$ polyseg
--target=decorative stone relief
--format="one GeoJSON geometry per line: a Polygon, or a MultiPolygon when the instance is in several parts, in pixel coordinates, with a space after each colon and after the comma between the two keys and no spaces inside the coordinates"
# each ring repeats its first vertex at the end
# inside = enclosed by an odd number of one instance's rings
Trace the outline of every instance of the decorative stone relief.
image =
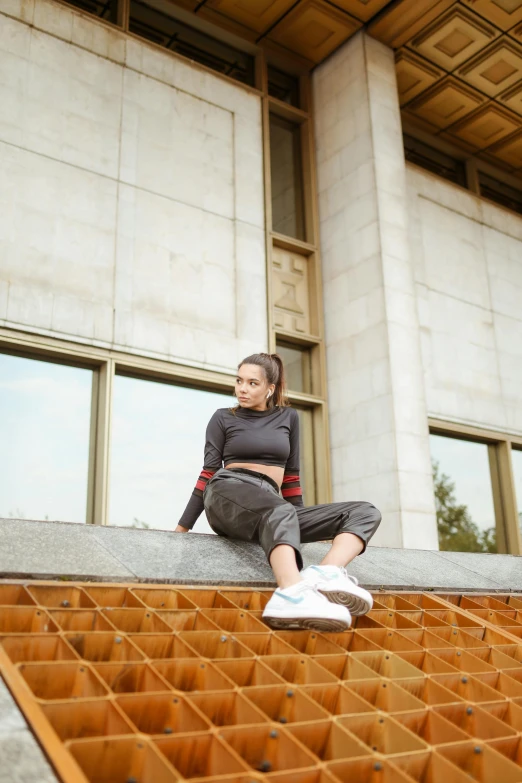
{"type": "Polygon", "coordinates": [[[308,266],[307,258],[292,252],[274,246],[273,253],[274,323],[277,328],[305,334],[310,332],[310,316],[308,266]]]}

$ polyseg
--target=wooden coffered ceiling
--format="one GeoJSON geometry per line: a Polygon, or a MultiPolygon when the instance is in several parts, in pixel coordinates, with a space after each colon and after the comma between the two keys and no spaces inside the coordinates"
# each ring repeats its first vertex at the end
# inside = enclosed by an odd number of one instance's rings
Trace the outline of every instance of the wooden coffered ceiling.
{"type": "Polygon", "coordinates": [[[368,25],[369,33],[396,50],[396,65],[403,122],[407,128],[416,127],[461,149],[465,155],[477,156],[522,177],[522,0],[463,0],[459,2],[436,0],[403,0],[368,25]]]}
{"type": "Polygon", "coordinates": [[[461,149],[464,155],[477,155],[522,177],[522,0],[199,0],[174,0],[178,4],[254,43],[261,43],[275,52],[291,52],[306,67],[317,65],[361,28],[396,51],[396,65],[403,120],[407,127],[414,126],[461,149]]]}

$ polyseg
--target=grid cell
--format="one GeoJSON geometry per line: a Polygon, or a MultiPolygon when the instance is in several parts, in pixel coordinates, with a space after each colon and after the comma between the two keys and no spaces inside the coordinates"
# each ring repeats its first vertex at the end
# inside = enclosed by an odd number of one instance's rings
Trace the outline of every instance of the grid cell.
{"type": "Polygon", "coordinates": [[[396,713],[393,717],[413,733],[425,740],[428,745],[434,746],[468,740],[470,736],[456,724],[448,720],[440,714],[431,710],[417,710],[419,711],[396,713]]]}
{"type": "Polygon", "coordinates": [[[369,702],[360,696],[346,684],[334,684],[330,685],[316,685],[302,686],[300,690],[319,703],[328,712],[332,715],[342,715],[357,714],[375,711],[375,707],[369,702]]]}
{"type": "Polygon", "coordinates": [[[477,744],[471,742],[467,743],[439,746],[438,752],[461,769],[471,778],[482,783],[493,781],[502,781],[502,783],[520,783],[521,777],[521,771],[520,767],[493,748],[484,743],[477,744]]]}
{"type": "Polygon", "coordinates": [[[154,670],[176,690],[187,692],[194,691],[223,691],[233,689],[234,683],[214,665],[208,661],[192,658],[186,659],[178,658],[164,661],[156,660],[153,664],[154,670]]]}
{"type": "Polygon", "coordinates": [[[298,740],[322,761],[367,757],[369,749],[352,734],[339,725],[328,720],[309,723],[302,723],[290,726],[287,731],[298,740]]]}
{"type": "Polygon", "coordinates": [[[126,661],[138,661],[143,660],[144,656],[136,646],[124,636],[116,632],[92,632],[94,633],[65,634],[64,638],[76,651],[80,658],[93,662],[126,661]]]}
{"type": "Polygon", "coordinates": [[[268,719],[265,714],[243,695],[237,692],[210,692],[203,693],[191,692],[188,696],[189,700],[210,720],[213,725],[218,726],[261,724],[266,723],[268,719]]]}
{"type": "Polygon", "coordinates": [[[234,636],[224,632],[180,632],[179,639],[191,647],[199,656],[211,659],[232,658],[250,658],[255,655],[248,647],[238,641],[234,636]]]}
{"type": "Polygon", "coordinates": [[[40,585],[28,584],[27,589],[31,595],[40,606],[56,608],[95,608],[96,604],[84,589],[79,587],[40,585]]]}
{"type": "Polygon", "coordinates": [[[144,605],[152,609],[173,610],[192,610],[196,609],[196,604],[179,591],[175,589],[153,588],[147,589],[133,588],[131,591],[132,595],[139,599],[140,605],[144,605]]]}
{"type": "Polygon", "coordinates": [[[63,610],[50,610],[49,614],[60,629],[64,631],[114,631],[115,627],[101,612],[94,610],[61,609],[63,610]]]}
{"type": "Polygon", "coordinates": [[[385,713],[377,712],[358,716],[351,716],[341,717],[337,719],[340,724],[357,737],[373,752],[391,756],[396,754],[416,752],[427,748],[428,744],[385,713]]]}
{"type": "Polygon", "coordinates": [[[29,605],[34,606],[36,601],[24,586],[16,584],[0,584],[0,606],[29,605]]]}
{"type": "Polygon", "coordinates": [[[97,606],[103,608],[144,608],[144,604],[131,589],[122,587],[114,587],[103,585],[97,586],[88,586],[85,590],[89,597],[95,601],[97,606]]]}
{"type": "Polygon", "coordinates": [[[113,693],[132,693],[147,692],[170,691],[170,686],[152,667],[144,663],[99,663],[93,665],[93,669],[106,684],[113,693]]]}
{"type": "Polygon", "coordinates": [[[79,663],[37,663],[19,664],[19,671],[25,682],[37,699],[46,700],[63,700],[99,697],[106,697],[109,693],[108,689],[103,681],[93,672],[91,668],[79,663]]]}
{"type": "Polygon", "coordinates": [[[442,705],[434,708],[435,712],[454,724],[471,737],[475,737],[483,740],[498,739],[496,738],[515,736],[516,730],[497,718],[490,712],[481,708],[475,704],[473,705],[465,704],[442,705]]]}
{"type": "Polygon", "coordinates": [[[58,627],[51,618],[47,611],[41,608],[26,606],[14,606],[12,607],[3,607],[0,613],[0,635],[5,634],[22,634],[55,633],[59,631],[58,627]]]}
{"type": "Polygon", "coordinates": [[[277,673],[258,660],[253,660],[215,660],[214,665],[239,687],[280,684],[284,681],[277,673]]]}
{"type": "Polygon", "coordinates": [[[118,707],[107,699],[97,699],[74,702],[51,703],[42,705],[42,709],[53,728],[62,741],[99,737],[105,737],[130,734],[135,734],[135,729],[118,707]]]}
{"type": "Polygon", "coordinates": [[[134,780],[140,783],[178,783],[180,777],[173,769],[167,760],[153,744],[145,741],[141,738],[123,738],[119,739],[107,739],[72,741],[68,746],[70,752],[73,756],[90,783],[126,783],[130,780],[134,780]]]}
{"type": "Polygon", "coordinates": [[[193,735],[189,737],[173,737],[157,738],[154,743],[175,769],[184,779],[203,778],[220,775],[245,772],[247,767],[223,742],[219,737],[207,735],[193,735]]]}
{"type": "Polygon", "coordinates": [[[162,735],[166,734],[199,732],[208,730],[211,724],[192,704],[179,694],[172,693],[168,694],[156,694],[124,695],[116,697],[116,703],[140,732],[151,735],[162,735]]]}
{"type": "Polygon", "coordinates": [[[329,718],[328,712],[312,699],[299,689],[295,690],[285,685],[274,687],[245,688],[242,692],[244,696],[266,715],[270,720],[284,724],[296,722],[316,721],[329,718]]]}
{"type": "Polygon", "coordinates": [[[246,762],[249,767],[262,773],[266,773],[292,769],[311,768],[316,767],[316,760],[314,756],[292,737],[282,729],[259,727],[238,727],[222,729],[219,734],[232,749],[246,762]]]}
{"type": "Polygon", "coordinates": [[[0,638],[0,645],[13,663],[24,662],[33,662],[78,660],[79,656],[71,646],[58,635],[44,634],[40,635],[9,636],[0,638]]]}
{"type": "MultiPolygon", "coordinates": [[[[377,709],[390,713],[391,712],[408,711],[420,709],[424,708],[424,703],[410,692],[402,688],[391,680],[380,679],[376,680],[351,681],[346,686],[377,709]]],[[[419,690],[422,686],[423,685],[419,685],[419,690]]]]}

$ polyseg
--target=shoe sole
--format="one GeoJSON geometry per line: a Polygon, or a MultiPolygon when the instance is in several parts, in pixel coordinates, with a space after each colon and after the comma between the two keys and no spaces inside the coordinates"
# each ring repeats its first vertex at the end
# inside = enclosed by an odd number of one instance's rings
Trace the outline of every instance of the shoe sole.
{"type": "Polygon", "coordinates": [[[352,616],[360,616],[369,612],[372,607],[367,601],[353,593],[345,591],[325,591],[319,589],[319,592],[326,597],[329,601],[346,607],[350,612],[352,616]]]}
{"type": "Polygon", "coordinates": [[[312,617],[302,618],[288,618],[268,616],[262,618],[265,623],[275,630],[314,630],[322,632],[341,632],[347,630],[350,626],[350,622],[331,618],[316,618],[312,617]]]}

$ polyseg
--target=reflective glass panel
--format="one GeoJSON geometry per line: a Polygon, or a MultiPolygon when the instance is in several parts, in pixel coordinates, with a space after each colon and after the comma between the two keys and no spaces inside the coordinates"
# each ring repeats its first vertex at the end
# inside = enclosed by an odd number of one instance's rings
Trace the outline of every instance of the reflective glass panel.
{"type": "MultiPolygon", "coordinates": [[[[203,465],[206,426],[215,409],[232,406],[237,403],[235,398],[228,395],[117,375],[114,384],[111,455],[110,524],[116,525],[168,529],[174,529],[190,497],[203,465]]],[[[212,533],[203,511],[194,528],[196,532],[212,533]]]]}
{"type": "Polygon", "coordinates": [[[85,12],[92,14],[113,24],[118,24],[117,13],[117,0],[66,0],[67,3],[76,7],[85,12]]]}
{"type": "Polygon", "coordinates": [[[2,438],[0,453],[0,517],[59,520],[82,523],[86,522],[91,405],[93,372],[90,370],[15,356],[0,354],[0,430],[2,438]]]}
{"type": "Polygon", "coordinates": [[[441,550],[487,552],[497,552],[496,524],[487,444],[462,440],[433,434],[429,436],[434,476],[434,488],[436,501],[439,544],[441,550]]]}
{"type": "Polygon", "coordinates": [[[268,94],[284,102],[299,108],[299,78],[290,74],[285,73],[269,65],[267,68],[268,82],[268,94]]]}
{"type": "Polygon", "coordinates": [[[270,121],[271,194],[272,200],[272,218],[273,230],[278,233],[298,239],[304,240],[304,208],[301,169],[300,127],[271,114],[270,121]]]}
{"type": "Polygon", "coordinates": [[[522,450],[516,449],[512,449],[512,459],[517,505],[519,525],[522,534],[522,450]]]}
{"type": "Polygon", "coordinates": [[[154,42],[216,71],[248,85],[254,85],[254,58],[247,54],[194,28],[179,21],[171,15],[172,9],[169,3],[162,0],[148,0],[144,3],[140,0],[130,0],[130,9],[129,28],[130,32],[154,42]]]}
{"type": "Polygon", "coordinates": [[[283,359],[286,375],[288,389],[306,393],[311,393],[310,353],[309,349],[283,343],[277,343],[277,351],[283,359]]]}
{"type": "Polygon", "coordinates": [[[301,485],[303,492],[304,502],[307,507],[316,504],[315,485],[314,445],[313,436],[313,415],[311,409],[301,408],[297,408],[299,418],[300,440],[300,473],[301,485]]]}

